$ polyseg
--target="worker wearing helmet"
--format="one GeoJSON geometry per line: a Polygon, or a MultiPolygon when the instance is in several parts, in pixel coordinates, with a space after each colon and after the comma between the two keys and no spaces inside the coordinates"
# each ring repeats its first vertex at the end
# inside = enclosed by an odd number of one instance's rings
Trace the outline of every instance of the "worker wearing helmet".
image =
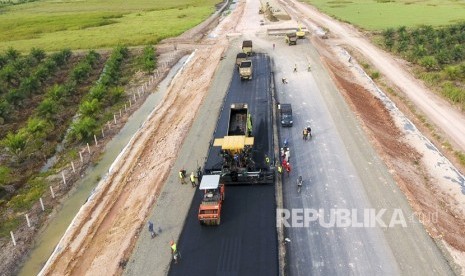
{"type": "Polygon", "coordinates": [[[192,171],[190,175],[190,180],[193,188],[197,187],[196,186],[196,183],[195,176],[194,172],[192,171]]]}
{"type": "Polygon", "coordinates": [[[181,169],[179,172],[179,177],[181,181],[181,184],[186,184],[185,180],[186,172],[184,169],[181,169]]]}
{"type": "Polygon", "coordinates": [[[172,255],[175,263],[177,263],[178,255],[177,247],[176,243],[172,240],[171,242],[170,240],[170,246],[172,255]]]}

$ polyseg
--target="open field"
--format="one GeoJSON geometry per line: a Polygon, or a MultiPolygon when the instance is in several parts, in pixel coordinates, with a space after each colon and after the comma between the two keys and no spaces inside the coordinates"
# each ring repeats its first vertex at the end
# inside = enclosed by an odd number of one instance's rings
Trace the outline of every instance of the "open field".
{"type": "Polygon", "coordinates": [[[441,26],[456,23],[465,20],[465,2],[461,1],[447,0],[426,0],[422,1],[402,0],[356,0],[352,1],[346,0],[302,0],[316,7],[322,11],[340,20],[345,21],[367,30],[379,30],[391,27],[397,27],[401,26],[412,27],[424,24],[424,25],[441,26]]]}
{"type": "Polygon", "coordinates": [[[118,44],[123,44],[128,46],[154,44],[167,37],[176,36],[205,20],[214,10],[218,0],[200,0],[155,1],[139,0],[130,1],[114,0],[87,0],[85,1],[41,1],[5,7],[0,10],[0,51],[12,47],[20,51],[26,52],[33,47],[41,48],[47,51],[56,51],[64,48],[77,49],[110,48],[118,44]]]}

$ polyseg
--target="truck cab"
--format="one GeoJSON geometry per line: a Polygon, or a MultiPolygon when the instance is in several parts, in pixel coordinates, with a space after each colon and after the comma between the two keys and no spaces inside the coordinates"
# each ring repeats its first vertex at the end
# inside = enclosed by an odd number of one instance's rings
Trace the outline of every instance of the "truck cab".
{"type": "Polygon", "coordinates": [[[203,195],[202,201],[199,206],[198,217],[200,224],[211,225],[220,225],[221,219],[221,213],[222,205],[224,200],[225,192],[225,188],[224,184],[220,184],[220,175],[204,175],[200,184],[199,189],[203,191],[203,195]]]}
{"type": "Polygon", "coordinates": [[[247,60],[242,60],[239,66],[239,72],[241,79],[241,80],[246,79],[252,80],[253,66],[252,61],[247,59],[247,60]]]}
{"type": "Polygon", "coordinates": [[[242,53],[238,53],[236,56],[236,63],[238,69],[242,61],[246,60],[247,59],[247,55],[246,54],[241,52],[242,53]]]}
{"type": "Polygon", "coordinates": [[[284,127],[292,127],[293,125],[292,107],[291,104],[279,104],[278,107],[278,109],[280,113],[281,125],[284,127]]]}

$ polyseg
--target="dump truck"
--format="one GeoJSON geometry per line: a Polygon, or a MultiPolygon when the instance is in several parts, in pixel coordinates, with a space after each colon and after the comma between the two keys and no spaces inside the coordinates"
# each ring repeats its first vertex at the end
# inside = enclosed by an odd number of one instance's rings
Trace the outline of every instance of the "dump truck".
{"type": "Polygon", "coordinates": [[[224,199],[225,199],[225,188],[224,184],[220,184],[220,175],[203,175],[199,188],[202,192],[203,190],[202,200],[199,207],[198,215],[198,219],[200,224],[211,225],[220,225],[221,219],[221,211],[224,199]]]}
{"type": "Polygon", "coordinates": [[[239,66],[239,72],[241,80],[247,79],[250,80],[252,79],[253,71],[253,66],[252,61],[247,59],[248,60],[241,61],[241,62],[239,66]]]}
{"type": "Polygon", "coordinates": [[[243,53],[244,53],[249,56],[252,55],[252,41],[250,40],[244,40],[242,44],[242,49],[243,53]]]}
{"type": "Polygon", "coordinates": [[[284,127],[292,127],[293,125],[292,107],[291,104],[279,104],[278,107],[279,112],[281,121],[281,125],[284,127]]]}
{"type": "Polygon", "coordinates": [[[297,36],[295,32],[290,32],[292,33],[287,33],[286,36],[286,43],[289,45],[296,45],[297,43],[297,36]]]}
{"type": "Polygon", "coordinates": [[[274,179],[274,174],[268,167],[257,168],[255,161],[253,159],[253,153],[254,137],[252,137],[252,120],[247,104],[241,103],[236,103],[231,105],[227,135],[222,138],[217,138],[214,140],[213,147],[221,147],[220,153],[221,159],[221,170],[209,170],[207,173],[214,175],[220,175],[220,182],[226,184],[256,184],[273,183],[274,179]]]}
{"type": "Polygon", "coordinates": [[[236,62],[237,68],[239,68],[242,61],[245,61],[247,59],[247,55],[244,53],[238,53],[236,56],[236,62]]]}

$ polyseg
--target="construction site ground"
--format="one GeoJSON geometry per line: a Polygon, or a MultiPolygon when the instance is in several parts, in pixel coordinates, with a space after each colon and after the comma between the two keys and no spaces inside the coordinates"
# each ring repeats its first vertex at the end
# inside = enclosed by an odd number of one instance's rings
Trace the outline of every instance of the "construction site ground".
{"type": "MultiPolygon", "coordinates": [[[[257,38],[258,51],[266,52],[276,61],[287,62],[290,66],[281,73],[289,79],[293,62],[299,64],[299,70],[307,67],[309,61],[280,40],[267,38],[266,29],[272,22],[261,25],[262,16],[258,14],[259,3],[255,1],[238,2],[234,10],[220,22],[217,28],[212,31],[169,87],[165,98],[130,145],[128,153],[117,164],[113,174],[100,184],[95,194],[81,210],[53,256],[44,269],[43,274],[77,275],[86,274],[141,274],[163,275],[167,273],[171,259],[169,241],[178,239],[194,195],[194,188],[180,186],[176,176],[179,169],[194,170],[205,157],[221,104],[234,69],[233,55],[239,50],[241,39],[228,39],[238,33],[242,33],[243,38],[257,38]],[[154,261],[161,264],[149,271],[131,265],[130,257],[136,245],[137,251],[131,258],[143,263],[154,261]],[[147,218],[154,221],[159,236],[151,240],[146,229],[147,218]],[[273,43],[278,47],[288,47],[278,56],[273,53],[273,43]],[[160,209],[164,209],[164,217],[158,216],[160,209]]],[[[387,102],[375,98],[373,84],[347,58],[340,45],[346,43],[374,60],[381,60],[376,55],[381,55],[391,66],[385,67],[379,61],[375,64],[381,73],[394,71],[398,75],[409,75],[401,63],[397,63],[389,54],[369,48],[360,48],[359,40],[363,40],[363,46],[370,42],[353,28],[322,15],[315,10],[293,1],[278,2],[287,8],[291,16],[305,16],[309,29],[319,26],[330,29],[330,39],[324,40],[312,33],[309,37],[319,56],[317,63],[314,74],[318,76],[320,70],[328,70],[337,87],[355,113],[362,129],[366,131],[368,137],[415,213],[429,217],[437,212],[438,222],[424,221],[425,229],[445,255],[445,259],[456,273],[460,273],[460,265],[464,265],[465,238],[463,178],[440,154],[411,129],[405,130],[402,119],[394,117],[394,110],[386,107],[387,102]],[[298,13],[294,8],[298,4],[298,13]]],[[[396,83],[396,77],[388,79],[404,92],[414,90],[420,95],[429,91],[410,76],[408,82],[396,83]]],[[[450,106],[450,113],[457,117],[457,125],[464,117],[450,106]]],[[[449,136],[454,139],[461,129],[461,125],[449,136]]],[[[432,119],[440,127],[449,122],[432,119]]],[[[462,137],[453,144],[461,146],[462,137]]],[[[404,198],[403,194],[395,193],[397,197],[404,198]]],[[[297,74],[292,81],[299,82],[297,74]]],[[[279,28],[279,22],[272,28],[279,28]]]]}

